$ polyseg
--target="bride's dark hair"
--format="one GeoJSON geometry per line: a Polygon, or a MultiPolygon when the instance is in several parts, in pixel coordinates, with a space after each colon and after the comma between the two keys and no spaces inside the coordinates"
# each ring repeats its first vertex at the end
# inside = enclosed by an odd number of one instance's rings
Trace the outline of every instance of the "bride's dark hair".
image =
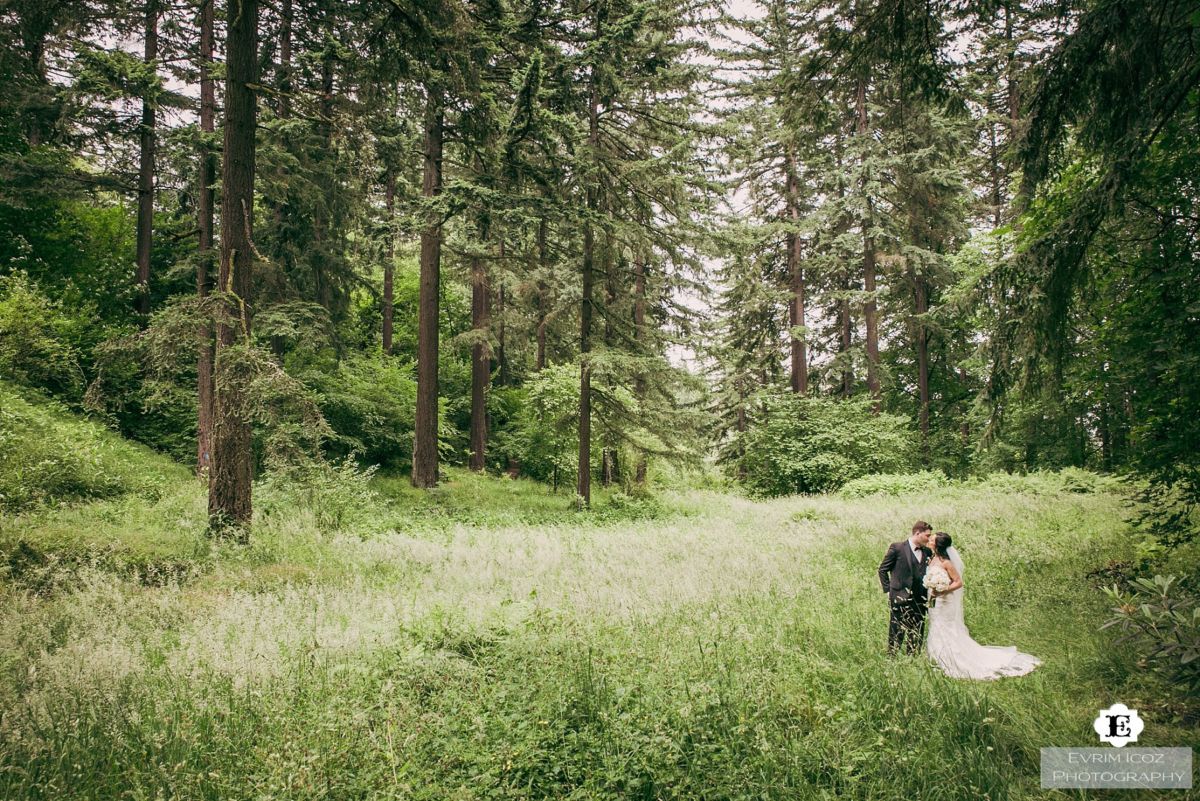
{"type": "Polygon", "coordinates": [[[935,548],[935,553],[943,557],[948,559],[948,550],[952,545],[952,538],[947,532],[936,532],[933,537],[935,548]]]}

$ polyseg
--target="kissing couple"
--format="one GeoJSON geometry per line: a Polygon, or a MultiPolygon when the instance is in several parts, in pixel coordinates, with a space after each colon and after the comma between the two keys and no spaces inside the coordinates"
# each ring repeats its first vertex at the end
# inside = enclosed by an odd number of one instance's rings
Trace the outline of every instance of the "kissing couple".
{"type": "Polygon", "coordinates": [[[926,649],[929,658],[952,678],[985,679],[1025,675],[1042,663],[1038,658],[1019,651],[1013,646],[987,646],[976,643],[964,623],[963,604],[963,563],[946,532],[933,532],[930,523],[920,520],[914,524],[909,538],[890,545],[878,569],[879,580],[890,601],[888,652],[894,655],[900,648],[915,654],[920,648],[928,616],[928,634],[926,649]]]}

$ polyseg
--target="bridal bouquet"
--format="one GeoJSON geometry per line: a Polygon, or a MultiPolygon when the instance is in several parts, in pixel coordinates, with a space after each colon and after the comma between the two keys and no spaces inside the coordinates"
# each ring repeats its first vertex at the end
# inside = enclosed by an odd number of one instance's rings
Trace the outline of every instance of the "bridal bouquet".
{"type": "MultiPolygon", "coordinates": [[[[952,580],[947,571],[940,565],[933,565],[926,571],[923,582],[927,590],[939,592],[946,590],[952,584],[952,580]]],[[[936,598],[931,598],[929,602],[929,606],[934,606],[936,602],[936,598]]]]}

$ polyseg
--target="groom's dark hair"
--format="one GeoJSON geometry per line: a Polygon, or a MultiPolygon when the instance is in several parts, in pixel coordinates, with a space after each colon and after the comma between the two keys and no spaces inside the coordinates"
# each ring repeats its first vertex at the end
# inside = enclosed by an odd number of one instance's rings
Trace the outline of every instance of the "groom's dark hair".
{"type": "Polygon", "coordinates": [[[931,531],[932,527],[930,524],[922,520],[918,520],[912,527],[912,534],[916,534],[923,531],[931,531]]]}

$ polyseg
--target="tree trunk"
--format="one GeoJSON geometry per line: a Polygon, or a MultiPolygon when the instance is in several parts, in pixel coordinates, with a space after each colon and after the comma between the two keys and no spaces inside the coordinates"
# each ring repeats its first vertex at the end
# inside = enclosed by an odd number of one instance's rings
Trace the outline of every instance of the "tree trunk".
{"type": "MultiPolygon", "coordinates": [[[[735,382],[738,398],[736,417],[736,430],[741,436],[747,431],[746,397],[742,381],[739,377],[735,382]]],[[[745,458],[744,439],[739,435],[738,439],[737,466],[736,473],[738,481],[745,481],[748,474],[745,458]]]]}
{"type": "Polygon", "coordinates": [[[1000,148],[996,134],[996,123],[988,123],[989,141],[989,166],[991,174],[991,203],[993,211],[992,217],[993,225],[996,229],[1001,226],[1004,201],[1004,192],[1003,185],[1005,177],[1000,158],[1000,148]]]}
{"type": "MultiPolygon", "coordinates": [[[[507,386],[511,384],[510,367],[506,347],[505,315],[506,295],[504,283],[501,279],[502,273],[498,273],[497,284],[497,305],[496,309],[497,341],[496,357],[497,367],[496,386],[507,386]]],[[[501,238],[498,247],[499,264],[503,266],[505,250],[503,237],[501,238]]]]}
{"type": "Polygon", "coordinates": [[[22,20],[21,40],[23,41],[28,72],[36,84],[32,93],[36,98],[33,104],[27,106],[23,121],[28,142],[31,147],[38,147],[50,136],[52,127],[52,117],[57,117],[57,110],[52,101],[45,100],[51,94],[45,58],[46,40],[53,25],[53,17],[49,15],[38,15],[39,24],[27,18],[22,20]]]}
{"type": "MultiPolygon", "coordinates": [[[[137,310],[145,322],[150,310],[150,294],[149,284],[151,264],[153,225],[156,135],[155,100],[149,97],[143,97],[140,132],[140,152],[136,249],[137,291],[137,310]]],[[[145,0],[144,57],[147,65],[156,61],[158,50],[158,25],[159,11],[157,0],[145,0]]]]}
{"type": "Polygon", "coordinates": [[[607,487],[612,485],[617,480],[619,476],[618,453],[616,449],[610,448],[606,448],[603,455],[602,472],[602,484],[607,487]]]}
{"type": "MultiPolygon", "coordinates": [[[[617,298],[616,273],[614,268],[612,242],[608,239],[603,250],[603,271],[605,278],[604,323],[603,340],[607,348],[614,348],[615,324],[616,317],[615,311],[617,298]]],[[[601,453],[601,484],[605,487],[611,486],[617,476],[617,454],[609,439],[609,435],[605,431],[604,436],[605,443],[601,453]]]]}
{"type": "MultiPolygon", "coordinates": [[[[418,323],[418,383],[415,419],[412,483],[414,487],[427,488],[436,486],[438,478],[438,330],[440,270],[441,220],[437,212],[431,212],[421,235],[418,323]]],[[[442,178],[442,158],[444,127],[444,109],[441,91],[429,87],[425,116],[423,197],[431,199],[441,194],[442,178]]]]}
{"type": "MultiPolygon", "coordinates": [[[[850,350],[852,346],[852,328],[851,309],[847,296],[851,288],[851,279],[847,268],[842,268],[841,273],[841,281],[842,297],[838,302],[839,334],[839,353],[843,366],[842,370],[841,391],[844,398],[849,398],[853,391],[854,378],[850,350]]],[[[845,202],[846,188],[841,179],[843,160],[841,135],[834,135],[835,162],[838,176],[837,187],[839,201],[845,202]]],[[[849,224],[843,212],[838,223],[839,234],[845,231],[849,224]]]]}
{"type": "MultiPolygon", "coordinates": [[[[472,346],[472,369],[469,468],[476,471],[484,471],[487,434],[486,398],[491,377],[490,360],[490,349],[482,339],[477,339],[472,346]]],[[[471,258],[472,312],[472,326],[477,337],[485,337],[490,326],[489,290],[486,266],[482,258],[477,255],[471,258]]],[[[481,223],[479,227],[480,245],[487,239],[486,226],[481,223]]]]}
{"type": "Polygon", "coordinates": [[[230,349],[240,340],[248,345],[250,327],[249,296],[251,285],[253,204],[254,200],[256,100],[252,86],[257,83],[257,0],[229,0],[227,11],[225,114],[222,178],[222,226],[219,286],[230,306],[218,325],[212,463],[209,487],[209,524],[218,531],[229,525],[238,527],[240,541],[247,541],[251,516],[252,445],[248,403],[238,371],[246,365],[236,363],[238,352],[230,349]]]}
{"type": "MultiPolygon", "coordinates": [[[[539,372],[544,369],[546,362],[546,339],[549,310],[550,305],[548,296],[549,288],[539,272],[537,287],[538,322],[536,335],[537,347],[535,362],[535,372],[539,372]]],[[[548,255],[547,248],[547,224],[544,217],[539,220],[537,240],[539,266],[543,271],[547,264],[548,255]]]]}
{"type": "Polygon", "coordinates": [[[873,242],[869,236],[864,240],[864,258],[863,289],[868,298],[864,304],[865,340],[867,363],[867,382],[868,390],[873,399],[873,410],[877,415],[881,410],[881,389],[879,375],[879,359],[878,336],[877,305],[874,295],[876,291],[876,262],[873,242]]]}
{"type": "MultiPolygon", "coordinates": [[[[597,176],[593,175],[588,178],[589,183],[586,192],[586,204],[589,214],[584,225],[584,240],[583,244],[580,346],[580,391],[578,437],[577,493],[585,506],[590,506],[590,485],[591,481],[590,458],[591,415],[590,372],[589,358],[592,311],[593,272],[595,243],[592,217],[598,206],[597,176]]],[[[588,140],[591,157],[595,160],[598,143],[598,126],[599,98],[595,64],[591,70],[589,97],[589,133],[588,140]]],[[[598,36],[600,27],[598,10],[596,30],[598,36]]]]}
{"type": "Polygon", "coordinates": [[[1113,451],[1114,465],[1120,465],[1125,463],[1127,454],[1131,444],[1129,434],[1131,425],[1134,419],[1134,411],[1131,396],[1128,390],[1123,388],[1119,390],[1116,407],[1113,412],[1118,415],[1114,428],[1112,445],[1113,451]]]}
{"type": "MultiPolygon", "coordinates": [[[[839,302],[839,326],[840,330],[839,345],[839,355],[843,357],[842,382],[842,394],[844,398],[849,398],[853,394],[854,382],[854,373],[851,359],[852,337],[852,321],[850,304],[848,299],[844,297],[839,302]]],[[[850,275],[844,274],[842,278],[842,288],[844,294],[848,294],[851,289],[850,275]]]]}
{"type": "MultiPolygon", "coordinates": [[[[199,69],[200,91],[200,127],[204,140],[200,146],[198,180],[198,255],[196,281],[198,296],[203,299],[209,295],[210,269],[213,263],[214,193],[216,162],[207,138],[215,131],[215,89],[211,71],[215,47],[214,38],[214,0],[202,0],[200,11],[200,48],[199,69]]],[[[203,475],[211,466],[213,399],[213,332],[210,323],[206,321],[200,326],[197,368],[198,384],[197,475],[203,475]]]]}
{"type": "MultiPolygon", "coordinates": [[[[644,355],[647,349],[645,338],[645,329],[646,265],[643,257],[639,256],[634,261],[635,277],[635,297],[633,311],[634,333],[638,348],[639,355],[644,355]]],[[[647,473],[647,455],[640,451],[635,468],[635,482],[639,485],[645,485],[647,473]]],[[[639,370],[635,378],[635,394],[640,404],[646,395],[647,384],[644,372],[639,370]]]]}
{"type": "Polygon", "coordinates": [[[970,408],[970,399],[969,392],[968,373],[964,368],[960,367],[958,371],[959,378],[963,386],[963,390],[966,397],[960,431],[962,445],[965,448],[969,445],[971,430],[969,414],[970,408]]]}
{"type": "Polygon", "coordinates": [[[291,113],[292,74],[292,66],[293,10],[293,0],[282,0],[281,6],[279,72],[277,79],[277,115],[282,119],[289,118],[291,113]]]}
{"type": "Polygon", "coordinates": [[[1102,400],[1099,406],[1098,432],[1101,448],[1101,459],[1102,469],[1106,472],[1111,472],[1113,466],[1112,443],[1110,424],[1109,405],[1107,400],[1102,400]]]}
{"type": "MultiPolygon", "coordinates": [[[[275,77],[275,106],[278,119],[287,119],[291,117],[291,104],[293,85],[293,73],[292,60],[294,15],[293,0],[282,0],[280,9],[279,60],[275,77]]],[[[284,288],[293,272],[294,256],[291,248],[281,241],[278,267],[271,272],[268,282],[273,285],[269,290],[265,286],[261,290],[263,298],[273,296],[277,299],[288,292],[284,288]]],[[[270,205],[275,231],[281,240],[286,238],[284,215],[285,196],[277,199],[271,198],[270,205]]],[[[284,357],[286,342],[282,336],[272,335],[269,339],[269,347],[281,364],[284,357]]]]}
{"type": "Polygon", "coordinates": [[[1029,472],[1036,468],[1038,457],[1038,444],[1040,440],[1041,426],[1039,417],[1031,414],[1025,427],[1024,438],[1024,471],[1029,472]]]}
{"type": "MultiPolygon", "coordinates": [[[[333,288],[328,269],[325,241],[326,231],[329,224],[321,211],[313,215],[312,226],[314,251],[312,260],[318,303],[332,315],[334,309],[333,288]]],[[[334,77],[332,52],[327,49],[321,60],[322,90],[321,96],[319,129],[321,129],[325,150],[328,154],[333,149],[334,77]]]]}
{"type": "MultiPolygon", "coordinates": [[[[590,449],[591,427],[590,367],[588,356],[590,351],[591,295],[593,282],[592,265],[594,238],[591,221],[585,224],[584,233],[582,280],[580,352],[581,356],[578,437],[577,492],[585,505],[590,505],[590,449]]],[[[590,210],[594,190],[588,189],[588,206],[590,210]]]]}
{"type": "Polygon", "coordinates": [[[389,169],[386,179],[385,197],[388,226],[386,237],[383,290],[382,327],[382,349],[385,356],[392,353],[393,344],[395,235],[392,227],[395,216],[395,200],[396,178],[394,170],[389,169]]]}
{"type": "MultiPolygon", "coordinates": [[[[876,415],[881,411],[879,367],[877,304],[874,294],[876,290],[876,260],[874,243],[870,231],[873,220],[873,200],[868,194],[866,174],[864,169],[862,186],[867,212],[862,221],[863,245],[863,288],[867,298],[864,305],[865,343],[867,362],[867,382],[868,390],[873,399],[873,408],[876,415]]],[[[864,139],[860,144],[865,159],[866,147],[865,140],[869,135],[866,102],[866,79],[859,79],[856,93],[857,123],[856,134],[864,139]]]]}
{"type": "Polygon", "coordinates": [[[915,286],[915,309],[918,316],[916,323],[916,337],[918,370],[919,416],[919,427],[921,435],[921,456],[923,464],[928,467],[930,460],[929,425],[930,409],[929,372],[927,329],[923,316],[928,312],[928,288],[926,276],[919,273],[914,276],[915,286]]]}
{"type": "Polygon", "coordinates": [[[1020,106],[1020,92],[1017,71],[1017,61],[1016,44],[1014,40],[1012,2],[1005,2],[1003,7],[1005,15],[1005,38],[1007,45],[1006,75],[1008,116],[1010,124],[1009,143],[1014,142],[1015,125],[1019,118],[1020,106]]]}
{"type": "MultiPolygon", "coordinates": [[[[789,323],[792,328],[805,325],[805,281],[801,257],[801,239],[796,231],[790,231],[786,238],[788,273],[791,285],[791,299],[789,305],[789,323]]],[[[791,387],[794,394],[805,395],[808,391],[808,371],[805,335],[791,334],[791,387]]],[[[798,225],[800,217],[799,200],[799,183],[796,171],[795,153],[789,148],[788,155],[787,190],[787,209],[789,220],[793,225],[798,225]]]]}

